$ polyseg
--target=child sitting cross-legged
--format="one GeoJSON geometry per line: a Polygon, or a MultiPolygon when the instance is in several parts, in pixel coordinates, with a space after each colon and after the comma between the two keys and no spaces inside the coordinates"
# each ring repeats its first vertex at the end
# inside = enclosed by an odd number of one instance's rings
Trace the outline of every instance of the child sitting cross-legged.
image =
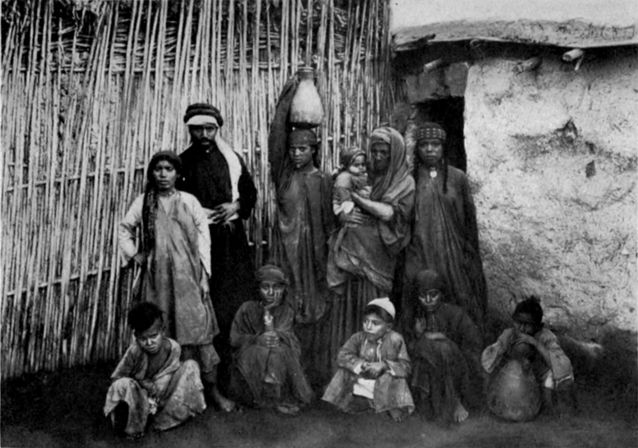
{"type": "Polygon", "coordinates": [[[156,430],[167,430],[182,423],[191,417],[204,411],[206,408],[198,363],[192,360],[180,362],[181,349],[178,343],[164,335],[162,312],[157,306],[149,302],[142,302],[132,308],[128,315],[128,322],[134,332],[135,340],[129,347],[111,376],[112,384],[108,390],[104,407],[105,416],[109,417],[116,431],[134,439],[142,436],[148,423],[156,430]]]}
{"type": "Polygon", "coordinates": [[[378,298],[369,302],[364,311],[363,330],[352,335],[340,350],[337,359],[339,368],[329,384],[322,398],[346,412],[354,412],[372,409],[378,413],[387,412],[396,421],[401,421],[414,410],[414,403],[406,379],[410,372],[410,360],[403,337],[391,329],[395,316],[395,309],[389,298],[378,298]]]}

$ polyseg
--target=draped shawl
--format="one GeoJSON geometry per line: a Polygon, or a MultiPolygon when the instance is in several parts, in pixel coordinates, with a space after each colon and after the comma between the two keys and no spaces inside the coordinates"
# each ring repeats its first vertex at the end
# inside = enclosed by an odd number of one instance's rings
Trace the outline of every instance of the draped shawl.
{"type": "MultiPolygon", "coordinates": [[[[339,245],[331,244],[328,269],[338,269],[365,278],[384,293],[389,293],[392,287],[396,258],[399,253],[408,243],[410,236],[410,223],[414,202],[415,184],[407,163],[405,146],[399,132],[389,127],[380,127],[371,134],[371,143],[381,140],[390,144],[390,160],[387,172],[373,179],[370,199],[392,206],[394,213],[391,220],[385,221],[369,216],[366,223],[349,228],[349,236],[339,245]]],[[[329,281],[331,288],[340,286],[329,281]]]]}

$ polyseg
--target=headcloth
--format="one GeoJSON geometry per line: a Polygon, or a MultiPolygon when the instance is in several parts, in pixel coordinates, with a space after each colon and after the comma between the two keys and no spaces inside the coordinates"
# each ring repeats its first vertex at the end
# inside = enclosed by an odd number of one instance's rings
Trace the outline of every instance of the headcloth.
{"type": "Polygon", "coordinates": [[[384,310],[394,319],[396,315],[396,311],[394,306],[392,302],[391,302],[387,296],[382,298],[378,298],[374,299],[367,304],[367,306],[375,306],[380,308],[384,310]]]}
{"type": "Polygon", "coordinates": [[[425,294],[427,291],[435,289],[440,291],[445,296],[447,288],[445,280],[434,270],[421,270],[417,275],[416,282],[417,280],[418,292],[421,294],[425,294]]]}
{"type": "Polygon", "coordinates": [[[345,148],[341,150],[340,155],[340,164],[343,169],[348,168],[354,161],[357,156],[364,156],[366,155],[364,151],[355,147],[350,148],[345,148]]]}
{"type": "Polygon", "coordinates": [[[305,145],[314,146],[318,143],[316,134],[313,130],[307,129],[294,129],[288,136],[288,146],[297,145],[305,145]]]}
{"type": "Polygon", "coordinates": [[[374,130],[373,131],[370,136],[370,144],[380,141],[389,144],[391,144],[392,137],[392,133],[391,128],[387,127],[381,127],[374,130]]]}
{"type": "Polygon", "coordinates": [[[417,129],[416,133],[415,138],[417,142],[423,140],[439,140],[444,143],[446,139],[446,133],[444,129],[438,124],[433,122],[426,122],[417,129]]]}
{"type": "Polygon", "coordinates": [[[188,125],[196,125],[215,124],[220,127],[223,126],[223,119],[219,110],[215,107],[206,103],[195,103],[190,105],[189,105],[184,116],[184,122],[188,125]]]}
{"type": "Polygon", "coordinates": [[[275,282],[281,284],[288,285],[288,281],[284,273],[278,266],[271,264],[266,264],[257,270],[256,274],[256,278],[257,282],[268,281],[275,282]]]}

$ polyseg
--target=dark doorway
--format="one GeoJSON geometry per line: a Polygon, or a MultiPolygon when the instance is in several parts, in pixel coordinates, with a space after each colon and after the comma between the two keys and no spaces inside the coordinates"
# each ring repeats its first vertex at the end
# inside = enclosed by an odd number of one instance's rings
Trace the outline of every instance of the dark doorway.
{"type": "Polygon", "coordinates": [[[466,172],[466,154],[464,144],[464,122],[463,118],[464,110],[464,97],[450,97],[448,98],[428,101],[420,104],[419,111],[424,120],[435,122],[443,126],[447,134],[447,141],[445,145],[445,150],[449,165],[450,164],[466,172]]]}

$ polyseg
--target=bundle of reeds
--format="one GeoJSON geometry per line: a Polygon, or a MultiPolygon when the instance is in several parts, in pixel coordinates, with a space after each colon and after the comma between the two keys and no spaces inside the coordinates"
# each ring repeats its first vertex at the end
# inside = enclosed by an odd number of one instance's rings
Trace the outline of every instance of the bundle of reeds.
{"type": "Polygon", "coordinates": [[[370,130],[390,113],[395,96],[388,63],[387,3],[382,0],[292,0],[280,2],[269,0],[172,0],[80,1],[17,0],[3,2],[2,101],[3,172],[2,181],[2,379],[29,372],[113,359],[121,354],[130,339],[124,316],[129,304],[132,272],[121,267],[117,245],[117,224],[135,196],[142,192],[145,166],[152,153],[166,149],[183,150],[189,139],[181,118],[189,102],[210,101],[220,108],[227,122],[220,132],[245,157],[259,190],[258,203],[247,230],[259,266],[271,236],[274,206],[267,156],[268,125],[283,83],[305,62],[314,62],[327,116],[321,129],[323,169],[333,169],[341,145],[363,145],[370,130]]]}

